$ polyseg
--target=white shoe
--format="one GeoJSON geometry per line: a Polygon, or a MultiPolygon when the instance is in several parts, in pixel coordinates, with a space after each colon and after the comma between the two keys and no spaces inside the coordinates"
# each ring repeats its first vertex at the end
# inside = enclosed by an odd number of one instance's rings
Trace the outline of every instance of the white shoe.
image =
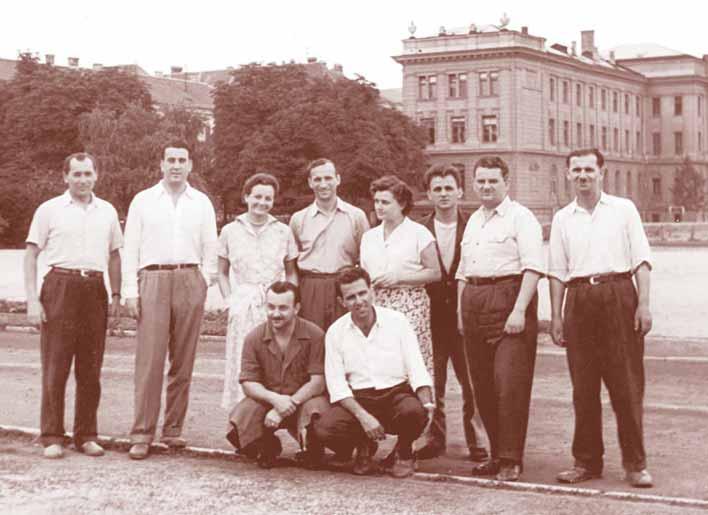
{"type": "Polygon", "coordinates": [[[43,454],[45,458],[52,459],[57,459],[62,458],[64,454],[63,451],[63,447],[59,444],[53,444],[44,448],[43,454]]]}
{"type": "Polygon", "coordinates": [[[95,457],[104,456],[104,450],[97,442],[93,441],[86,441],[81,447],[81,451],[88,456],[95,457]]]}

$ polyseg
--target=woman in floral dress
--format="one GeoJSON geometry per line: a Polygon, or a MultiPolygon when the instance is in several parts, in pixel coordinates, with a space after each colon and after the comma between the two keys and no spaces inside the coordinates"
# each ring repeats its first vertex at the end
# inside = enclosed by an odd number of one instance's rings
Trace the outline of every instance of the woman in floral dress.
{"type": "Polygon", "coordinates": [[[432,344],[430,325],[430,300],[424,288],[426,284],[440,279],[440,269],[433,235],[426,227],[409,219],[406,215],[410,212],[413,202],[412,191],[404,182],[393,176],[386,176],[372,182],[370,189],[373,196],[376,216],[383,223],[364,233],[361,243],[360,257],[361,265],[371,276],[376,296],[376,304],[394,309],[405,314],[417,335],[420,349],[429,372],[433,375],[432,344]]]}
{"type": "Polygon", "coordinates": [[[239,381],[243,343],[246,335],[257,325],[266,320],[265,305],[265,292],[273,282],[285,279],[297,285],[296,265],[297,247],[289,227],[269,214],[279,189],[279,183],[271,174],[257,173],[246,180],[243,189],[243,198],[248,210],[223,227],[219,238],[218,283],[229,310],[226,344],[226,365],[222,407],[231,411],[243,397],[239,381]]]}

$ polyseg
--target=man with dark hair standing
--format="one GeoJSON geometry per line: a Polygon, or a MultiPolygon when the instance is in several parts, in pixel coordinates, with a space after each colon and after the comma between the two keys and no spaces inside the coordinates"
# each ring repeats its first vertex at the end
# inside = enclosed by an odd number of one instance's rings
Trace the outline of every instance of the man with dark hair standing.
{"type": "Polygon", "coordinates": [[[300,287],[302,299],[301,316],[314,322],[326,331],[332,322],[345,313],[337,300],[335,284],[337,271],[344,267],[355,265],[359,263],[359,252],[362,235],[369,229],[369,223],[363,211],[337,197],[337,190],[341,179],[332,161],[325,159],[317,159],[308,164],[308,184],[315,196],[314,202],[308,207],[293,214],[289,224],[299,248],[298,262],[300,287]]]}
{"type": "Polygon", "coordinates": [[[458,298],[459,326],[464,335],[467,355],[479,409],[490,442],[491,460],[473,469],[476,475],[495,475],[498,481],[518,481],[522,470],[537,343],[537,282],[543,274],[544,262],[541,226],[531,211],[508,197],[509,169],[500,157],[485,157],[476,162],[473,172],[473,187],[483,206],[469,217],[462,243],[461,260],[456,276],[460,283],[458,298]]]}
{"type": "Polygon", "coordinates": [[[558,482],[576,483],[601,476],[603,465],[602,413],[600,393],[602,381],[606,385],[617,421],[622,460],[628,482],[635,487],[652,487],[652,478],[646,467],[646,455],[643,442],[644,338],[651,328],[650,289],[651,252],[639,213],[631,200],[602,192],[604,157],[597,149],[584,149],[571,152],[567,157],[568,179],[575,185],[576,199],[555,214],[551,227],[549,276],[552,312],[551,333],[554,343],[567,349],[567,357],[573,389],[575,428],[572,450],[575,461],[574,467],[557,475],[558,482]],[[561,313],[565,296],[565,314],[561,313]]]}
{"type": "Polygon", "coordinates": [[[135,380],[135,417],[131,435],[132,446],[129,453],[132,459],[147,458],[159,417],[165,358],[169,354],[169,367],[162,441],[170,446],[183,447],[187,444],[181,435],[187,410],[191,380],[207,289],[216,276],[216,226],[214,209],[208,197],[190,186],[187,179],[193,165],[186,143],[177,141],[165,146],[161,166],[163,178],[157,185],[136,194],[129,208],[125,231],[123,291],[128,311],[138,322],[135,380]]]}
{"type": "Polygon", "coordinates": [[[230,421],[233,428],[226,438],[243,454],[257,456],[259,465],[264,468],[271,468],[282,450],[281,442],[274,433],[278,428],[286,428],[303,448],[305,443],[304,435],[313,415],[327,410],[329,406],[325,393],[324,366],[324,332],[313,323],[297,316],[300,306],[299,292],[296,286],[288,282],[275,282],[266,293],[267,321],[255,327],[247,336],[244,343],[240,379],[246,397],[235,406],[230,421]]]}
{"type": "Polygon", "coordinates": [[[97,442],[97,411],[100,399],[100,376],[104,352],[108,313],[115,317],[119,314],[121,263],[119,251],[123,241],[117,214],[113,206],[92,194],[97,178],[96,160],[90,154],[76,153],[67,157],[64,163],[64,181],[69,187],[64,194],[43,203],[34,214],[28,236],[24,264],[24,274],[29,322],[40,325],[40,345],[42,371],[41,440],[46,458],[59,458],[63,457],[65,387],[74,359],[76,382],[76,407],[74,425],[74,441],[76,449],[90,456],[100,456],[105,452],[97,442]],[[51,269],[44,279],[41,294],[37,296],[37,260],[41,252],[51,269]],[[113,299],[109,306],[104,277],[107,270],[113,299]]]}
{"type": "Polygon", "coordinates": [[[433,375],[436,406],[428,433],[426,445],[415,453],[419,459],[430,459],[445,453],[446,438],[445,393],[449,360],[451,360],[455,374],[462,390],[463,404],[463,421],[465,436],[470,458],[475,462],[487,459],[487,451],[479,442],[483,430],[474,418],[475,410],[474,394],[463,347],[464,343],[457,329],[457,281],[455,277],[460,259],[460,245],[468,217],[457,207],[463,193],[460,172],[456,167],[449,165],[434,165],[426,172],[425,179],[428,199],[433,203],[434,211],[425,219],[424,224],[435,236],[437,256],[440,263],[441,280],[427,285],[426,289],[431,301],[431,327],[433,346],[433,375]]]}

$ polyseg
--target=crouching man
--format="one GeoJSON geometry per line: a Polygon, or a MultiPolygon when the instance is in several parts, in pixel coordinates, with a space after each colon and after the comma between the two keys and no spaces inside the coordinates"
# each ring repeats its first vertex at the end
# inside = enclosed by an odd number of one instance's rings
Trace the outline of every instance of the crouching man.
{"type": "Polygon", "coordinates": [[[313,415],[323,412],[329,407],[324,391],[324,333],[317,325],[297,316],[300,306],[299,291],[293,283],[279,281],[271,285],[266,293],[267,321],[257,326],[246,336],[243,349],[240,378],[245,397],[234,409],[230,417],[232,429],[226,437],[240,453],[257,458],[259,466],[271,469],[282,450],[279,438],[275,434],[276,429],[285,428],[304,447],[305,432],[313,415]]]}
{"type": "Polygon", "coordinates": [[[377,441],[385,438],[385,433],[398,435],[396,447],[390,456],[389,473],[395,477],[407,477],[414,472],[413,442],[423,433],[434,405],[432,401],[431,380],[424,363],[415,333],[405,315],[393,310],[373,305],[373,292],[368,272],[359,268],[346,268],[338,274],[336,286],[340,301],[349,313],[338,319],[328,330],[325,340],[325,375],[332,407],[314,422],[308,436],[308,447],[314,456],[318,447],[327,446],[338,454],[351,453],[352,447],[357,449],[353,472],[359,475],[368,474],[376,470],[372,459],[378,447],[377,441]]]}

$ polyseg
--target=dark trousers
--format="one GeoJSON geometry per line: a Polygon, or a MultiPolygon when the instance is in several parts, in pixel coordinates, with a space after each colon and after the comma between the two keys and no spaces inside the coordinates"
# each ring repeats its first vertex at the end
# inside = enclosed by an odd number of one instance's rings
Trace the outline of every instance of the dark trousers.
{"type": "Polygon", "coordinates": [[[467,284],[463,293],[463,319],[467,357],[476,395],[477,405],[489,439],[491,457],[522,464],[527,428],[536,352],[538,327],[537,318],[537,296],[533,298],[526,311],[525,328],[523,332],[512,335],[504,333],[504,325],[514,306],[520,287],[520,281],[512,280],[495,284],[478,286],[467,284]]]}
{"type": "MultiPolygon", "coordinates": [[[[422,433],[427,423],[426,411],[408,383],[402,383],[396,386],[381,390],[370,388],[362,390],[354,390],[354,398],[363,408],[378,420],[386,433],[398,435],[397,445],[400,456],[408,460],[412,455],[412,444],[422,433]]],[[[337,403],[313,423],[314,433],[317,440],[338,454],[350,454],[354,447],[364,444],[368,439],[361,425],[349,411],[337,403]]]]}
{"type": "Polygon", "coordinates": [[[445,448],[446,442],[445,394],[449,361],[452,361],[453,369],[462,391],[463,405],[463,425],[467,447],[472,451],[483,446],[478,440],[478,433],[481,428],[477,427],[473,418],[475,413],[475,402],[473,389],[464,350],[464,342],[457,330],[456,307],[454,303],[449,303],[442,299],[431,298],[431,327],[433,350],[433,367],[435,399],[436,407],[434,411],[428,436],[428,444],[445,448]]]}
{"type": "Polygon", "coordinates": [[[299,286],[301,297],[301,306],[299,315],[311,321],[320,327],[323,331],[327,331],[330,325],[346,312],[337,299],[336,282],[336,274],[322,274],[314,273],[302,270],[300,273],[300,279],[299,286]]]}
{"type": "Polygon", "coordinates": [[[44,446],[63,444],[65,435],[64,416],[65,388],[73,360],[76,385],[75,412],[73,431],[75,444],[79,449],[86,441],[95,441],[97,436],[97,411],[101,393],[100,376],[104,352],[107,321],[107,292],[102,277],[85,278],[78,275],[69,275],[50,271],[44,280],[40,295],[40,300],[48,320],[41,326],[40,346],[42,369],[41,424],[41,441],[44,446]]]}
{"type": "Polygon", "coordinates": [[[573,444],[573,453],[576,463],[597,472],[602,471],[604,450],[602,432],[601,397],[601,381],[605,382],[616,418],[624,468],[633,471],[643,470],[646,466],[642,423],[644,386],[645,382],[643,365],[644,345],[643,335],[634,331],[633,323],[637,304],[637,295],[631,278],[595,285],[585,284],[568,287],[565,308],[564,327],[567,349],[567,357],[573,389],[573,399],[575,414],[575,430],[573,444]]]}

